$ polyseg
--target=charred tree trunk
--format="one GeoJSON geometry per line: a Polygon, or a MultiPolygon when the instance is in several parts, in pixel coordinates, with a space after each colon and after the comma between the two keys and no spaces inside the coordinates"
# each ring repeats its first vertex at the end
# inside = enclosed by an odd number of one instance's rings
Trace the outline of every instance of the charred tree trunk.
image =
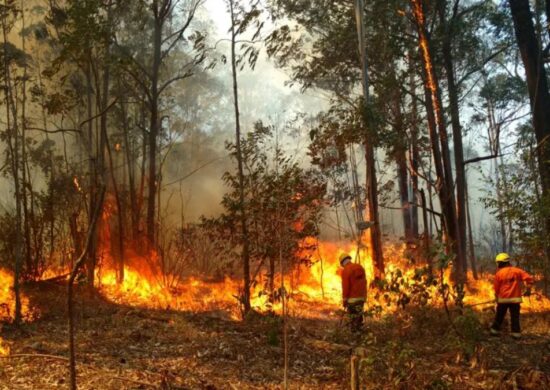
{"type": "Polygon", "coordinates": [[[241,150],[241,133],[238,94],[236,44],[237,33],[235,28],[236,20],[234,10],[235,5],[233,0],[229,0],[230,11],[231,15],[231,59],[234,103],[236,143],[236,154],[238,166],[239,188],[239,202],[242,242],[242,248],[243,282],[242,302],[245,315],[251,310],[250,300],[250,266],[249,239],[245,201],[245,184],[243,162],[241,150]]]}
{"type": "MultiPolygon", "coordinates": [[[[424,7],[422,0],[411,0],[419,39],[419,43],[423,64],[425,83],[425,96],[429,129],[432,150],[438,184],[437,188],[443,216],[443,230],[446,236],[447,248],[449,253],[455,255],[459,260],[463,258],[460,253],[459,238],[457,228],[457,223],[451,164],[449,153],[447,133],[443,115],[438,81],[434,69],[429,37],[425,23],[424,7]]],[[[453,269],[453,279],[460,283],[464,278],[463,265],[455,261],[453,269]]]]}

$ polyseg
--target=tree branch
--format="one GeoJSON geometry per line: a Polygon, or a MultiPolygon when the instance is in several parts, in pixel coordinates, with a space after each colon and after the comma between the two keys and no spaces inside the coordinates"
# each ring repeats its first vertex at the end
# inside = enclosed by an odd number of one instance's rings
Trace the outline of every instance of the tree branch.
{"type": "Polygon", "coordinates": [[[79,128],[81,128],[87,123],[103,115],[107,112],[115,105],[118,100],[118,98],[115,98],[106,108],[97,114],[87,119],[80,123],[79,128]]]}
{"type": "Polygon", "coordinates": [[[482,161],[504,156],[501,154],[495,154],[493,155],[484,156],[482,157],[478,157],[466,160],[463,162],[463,166],[467,165],[468,164],[482,161]]]}

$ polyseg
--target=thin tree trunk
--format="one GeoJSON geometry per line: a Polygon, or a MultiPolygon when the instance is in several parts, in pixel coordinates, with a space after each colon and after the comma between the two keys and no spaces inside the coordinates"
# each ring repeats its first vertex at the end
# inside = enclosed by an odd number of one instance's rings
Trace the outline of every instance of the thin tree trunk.
{"type": "Polygon", "coordinates": [[[423,221],[424,228],[423,247],[423,251],[425,255],[430,273],[432,273],[433,268],[432,259],[430,252],[431,252],[430,243],[430,234],[428,224],[427,205],[425,193],[423,189],[420,189],[419,192],[421,201],[423,221]]]}
{"type": "Polygon", "coordinates": [[[476,280],[478,279],[477,268],[477,264],[475,251],[474,242],[472,231],[471,215],[470,206],[470,202],[468,194],[468,186],[466,181],[465,193],[466,197],[465,196],[466,204],[465,202],[466,210],[467,221],[468,243],[468,249],[473,278],[476,280]]]}
{"type": "Polygon", "coordinates": [[[249,243],[245,202],[245,184],[243,166],[243,162],[241,150],[241,136],[240,119],[238,97],[237,71],[236,60],[236,42],[237,34],[235,28],[236,20],[234,12],[234,0],[229,0],[231,16],[231,57],[234,103],[236,140],[236,152],[238,165],[239,187],[240,216],[242,241],[243,285],[242,302],[245,314],[249,312],[251,308],[250,303],[250,266],[249,243]]]}
{"type": "MultiPolygon", "coordinates": [[[[385,271],[381,235],[381,230],[379,214],[377,180],[375,160],[374,138],[375,138],[374,132],[370,128],[370,133],[364,140],[366,168],[367,215],[368,220],[374,223],[369,229],[370,237],[370,243],[372,246],[372,257],[374,265],[376,279],[382,279],[385,271]]],[[[362,74],[364,113],[364,125],[369,134],[369,125],[366,121],[366,113],[370,102],[369,87],[368,64],[366,52],[364,16],[364,5],[363,0],[355,0],[356,25],[358,37],[360,60],[362,67],[362,74]]]]}
{"type": "Polygon", "coordinates": [[[153,62],[151,74],[151,91],[150,108],[151,112],[148,142],[149,150],[148,204],[147,209],[147,234],[149,249],[156,249],[156,236],[155,205],[156,201],[158,173],[157,170],[157,142],[159,130],[159,77],[161,61],[162,31],[165,15],[161,13],[163,7],[158,5],[158,1],[154,1],[153,4],[155,16],[154,20],[153,41],[153,62]]]}
{"type": "MultiPolygon", "coordinates": [[[[414,238],[417,239],[419,234],[418,209],[417,205],[419,202],[419,186],[417,173],[419,168],[420,156],[418,144],[418,112],[416,96],[412,96],[412,103],[411,138],[410,154],[412,170],[411,175],[411,181],[413,197],[412,212],[412,229],[414,238]]],[[[416,91],[414,76],[414,70],[410,69],[410,85],[411,91],[416,91]]],[[[427,225],[423,228],[427,229],[427,225]]]]}
{"type": "Polygon", "coordinates": [[[462,135],[462,130],[460,120],[460,115],[458,89],[455,78],[454,65],[454,61],[452,51],[452,42],[455,32],[454,25],[458,9],[458,0],[454,4],[453,15],[450,21],[446,20],[445,0],[439,0],[439,10],[441,22],[445,29],[442,48],[443,62],[446,74],[449,99],[449,104],[452,130],[454,147],[454,155],[456,175],[456,217],[457,229],[456,231],[457,261],[462,268],[462,272],[466,273],[467,269],[466,254],[466,228],[465,199],[465,191],[466,181],[464,163],[462,135]]]}
{"type": "MultiPolygon", "coordinates": [[[[89,203],[88,208],[89,224],[91,221],[96,202],[97,178],[96,153],[93,151],[98,149],[94,146],[93,121],[88,119],[87,140],[87,148],[89,148],[89,174],[90,178],[89,185],[89,203]]],[[[94,282],[97,251],[97,236],[95,233],[87,253],[87,282],[90,290],[93,289],[94,282]]],[[[93,118],[93,112],[92,85],[91,59],[88,63],[86,71],[86,83],[87,114],[87,118],[93,118]]],[[[91,58],[90,53],[87,58],[91,58]]]]}
{"type": "Polygon", "coordinates": [[[137,243],[138,237],[139,211],[137,205],[135,182],[135,177],[134,164],[132,156],[132,150],[129,138],[129,130],[128,121],[125,102],[121,104],[123,135],[123,139],[125,152],[126,162],[128,170],[128,180],[130,204],[130,208],[131,210],[130,215],[132,230],[132,240],[137,243]]]}
{"type": "MultiPolygon", "coordinates": [[[[20,281],[21,269],[23,258],[23,246],[21,230],[22,228],[22,210],[19,172],[20,168],[19,147],[19,135],[17,119],[17,112],[13,95],[13,89],[11,71],[9,63],[8,56],[4,55],[4,78],[5,86],[4,90],[6,109],[6,123],[8,135],[8,146],[10,153],[10,164],[14,181],[16,210],[15,236],[15,262],[14,283],[13,287],[15,298],[15,306],[14,321],[18,326],[22,320],[22,307],[20,293],[20,281]]],[[[8,29],[5,18],[2,18],[2,26],[3,42],[6,47],[8,43],[8,29]]],[[[10,9],[7,4],[6,0],[4,0],[4,6],[8,13],[10,9]]]]}
{"type": "MultiPolygon", "coordinates": [[[[27,275],[32,276],[34,279],[37,275],[37,270],[33,266],[32,256],[30,216],[28,205],[27,188],[27,173],[26,166],[27,162],[26,135],[26,109],[27,93],[26,89],[28,70],[26,60],[23,66],[23,75],[21,83],[21,155],[21,192],[23,211],[23,223],[25,242],[25,259],[27,275]]],[[[25,11],[23,3],[22,1],[20,9],[21,14],[22,32],[25,28],[25,11]]],[[[22,51],[26,53],[26,43],[25,34],[21,33],[22,47],[22,51]]]]}
{"type": "Polygon", "coordinates": [[[97,222],[102,211],[105,190],[103,187],[98,195],[98,196],[94,211],[91,218],[87,236],[83,251],[77,259],[69,277],[67,291],[68,324],[69,326],[69,360],[70,382],[70,390],[77,390],[76,373],[75,340],[74,308],[73,297],[73,287],[76,277],[86,258],[87,253],[90,249],[96,233],[97,222]]]}

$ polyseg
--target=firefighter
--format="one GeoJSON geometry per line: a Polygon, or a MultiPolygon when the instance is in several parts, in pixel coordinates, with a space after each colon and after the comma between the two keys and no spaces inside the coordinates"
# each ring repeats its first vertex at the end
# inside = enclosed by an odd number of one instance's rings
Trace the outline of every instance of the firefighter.
{"type": "Polygon", "coordinates": [[[339,259],[340,264],[343,268],[342,275],[342,283],[343,305],[347,312],[350,318],[350,324],[352,332],[360,332],[363,324],[363,311],[366,295],[366,278],[364,268],[358,264],[352,263],[350,254],[342,254],[339,259]]]}
{"type": "Polygon", "coordinates": [[[531,294],[531,287],[533,283],[533,279],[531,275],[519,268],[515,267],[510,264],[510,256],[506,253],[499,253],[495,258],[498,269],[494,279],[494,288],[497,307],[495,319],[490,331],[491,335],[499,335],[501,326],[507,311],[510,310],[512,337],[518,339],[521,337],[520,321],[520,306],[522,299],[522,288],[525,287],[525,292],[523,295],[528,296],[531,294]]]}

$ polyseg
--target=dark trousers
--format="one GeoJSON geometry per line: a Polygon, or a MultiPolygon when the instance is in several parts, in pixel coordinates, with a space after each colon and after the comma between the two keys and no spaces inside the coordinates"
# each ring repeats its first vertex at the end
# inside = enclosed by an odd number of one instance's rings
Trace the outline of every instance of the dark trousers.
{"type": "Polygon", "coordinates": [[[494,322],[492,326],[492,329],[499,331],[508,310],[510,311],[511,321],[511,331],[514,333],[520,333],[520,303],[498,303],[494,322]]]}
{"type": "Polygon", "coordinates": [[[360,332],[362,327],[363,321],[363,312],[364,302],[354,302],[356,303],[351,303],[347,305],[347,310],[350,320],[350,326],[352,332],[360,332]]]}

